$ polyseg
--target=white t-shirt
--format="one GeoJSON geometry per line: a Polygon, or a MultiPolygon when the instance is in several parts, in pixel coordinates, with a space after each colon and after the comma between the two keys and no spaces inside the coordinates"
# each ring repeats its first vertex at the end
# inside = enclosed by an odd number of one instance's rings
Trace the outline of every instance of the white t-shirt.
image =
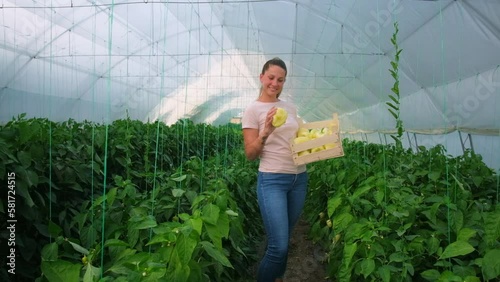
{"type": "Polygon", "coordinates": [[[258,129],[260,134],[264,129],[265,119],[268,111],[274,106],[283,108],[289,113],[285,124],[275,129],[268,138],[263,148],[260,158],[259,171],[265,172],[282,173],[297,174],[306,171],[306,165],[294,165],[290,144],[290,140],[295,138],[299,125],[297,118],[296,108],[293,104],[280,100],[277,102],[265,102],[255,101],[245,109],[242,119],[242,129],[249,128],[258,129]]]}

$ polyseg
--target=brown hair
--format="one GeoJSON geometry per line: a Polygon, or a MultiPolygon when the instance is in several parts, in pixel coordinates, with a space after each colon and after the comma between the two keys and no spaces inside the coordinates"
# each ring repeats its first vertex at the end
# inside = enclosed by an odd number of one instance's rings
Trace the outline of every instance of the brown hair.
{"type": "MultiPolygon", "coordinates": [[[[261,74],[263,74],[268,70],[270,66],[275,65],[280,67],[285,70],[285,77],[287,73],[287,68],[285,62],[281,59],[278,57],[274,57],[266,62],[263,66],[261,74]]],[[[259,97],[262,92],[262,86],[259,93],[259,97]]],[[[280,96],[281,92],[277,94],[277,98],[280,96]]]]}

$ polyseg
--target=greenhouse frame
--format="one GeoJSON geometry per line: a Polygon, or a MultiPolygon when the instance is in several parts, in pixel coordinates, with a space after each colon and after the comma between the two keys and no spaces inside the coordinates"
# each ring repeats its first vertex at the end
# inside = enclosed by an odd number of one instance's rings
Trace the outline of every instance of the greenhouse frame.
{"type": "MultiPolygon", "coordinates": [[[[256,190],[259,161],[250,161],[245,155],[242,119],[246,108],[258,99],[264,62],[279,57],[288,67],[280,99],[294,104],[301,122],[309,124],[338,118],[338,148],[342,154],[318,152],[325,157],[307,161],[308,192],[301,220],[308,223],[307,237],[325,258],[316,262],[326,281],[496,281],[500,280],[500,0],[489,0],[145,0],[54,0],[50,1],[2,0],[0,7],[0,175],[2,193],[0,207],[2,249],[9,250],[0,260],[5,266],[0,273],[1,281],[255,281],[255,264],[260,260],[258,247],[265,233],[258,207],[256,190]]],[[[290,269],[284,280],[313,281],[313,276],[295,277],[290,269]]]]}

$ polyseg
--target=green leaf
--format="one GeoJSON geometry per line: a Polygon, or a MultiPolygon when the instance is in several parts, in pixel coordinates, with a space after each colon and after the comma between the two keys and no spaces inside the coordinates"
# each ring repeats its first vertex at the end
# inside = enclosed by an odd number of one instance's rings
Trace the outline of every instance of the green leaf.
{"type": "Polygon", "coordinates": [[[376,201],[377,205],[380,205],[384,199],[384,197],[385,195],[383,190],[381,189],[377,191],[376,190],[374,197],[376,201]]]}
{"type": "Polygon", "coordinates": [[[393,69],[396,70],[398,69],[398,66],[396,62],[392,61],[390,63],[393,69]]]}
{"type": "Polygon", "coordinates": [[[217,225],[213,225],[208,223],[204,225],[206,230],[209,237],[213,243],[217,248],[222,249],[222,243],[223,231],[219,229],[217,225]]]}
{"type": "Polygon", "coordinates": [[[175,198],[179,198],[183,196],[183,195],[186,191],[182,189],[172,189],[172,193],[175,198]]]}
{"type": "Polygon", "coordinates": [[[441,275],[440,272],[435,269],[431,269],[429,270],[423,271],[421,274],[421,276],[425,279],[429,281],[435,281],[439,279],[441,275]]]}
{"type": "Polygon", "coordinates": [[[395,83],[393,87],[392,89],[391,87],[391,91],[396,94],[397,94],[401,93],[399,91],[399,87],[397,83],[395,83]]]}
{"type": "Polygon", "coordinates": [[[105,247],[116,246],[121,246],[128,247],[129,245],[128,243],[118,239],[107,239],[105,243],[105,247]]]}
{"type": "MultiPolygon", "coordinates": [[[[391,70],[389,69],[390,72],[392,77],[396,80],[398,79],[398,74],[393,70],[391,70]]],[[[397,94],[399,96],[398,94],[400,93],[394,93],[397,94]]]]}
{"type": "MultiPolygon", "coordinates": [[[[400,126],[398,126],[398,135],[400,138],[403,134],[403,128],[400,126]]],[[[399,121],[398,122],[399,124],[399,121]]]]}
{"type": "Polygon", "coordinates": [[[117,188],[115,187],[116,188],[111,188],[107,194],[106,201],[107,199],[107,203],[110,207],[113,204],[116,197],[117,192],[117,188]]]}
{"type": "Polygon", "coordinates": [[[388,95],[391,100],[397,105],[401,104],[400,103],[396,98],[397,97],[393,97],[395,96],[388,94],[390,95],[388,95]]]}
{"type": "Polygon", "coordinates": [[[397,111],[400,109],[398,107],[389,102],[386,102],[386,104],[395,110],[397,111]]]}
{"type": "MultiPolygon", "coordinates": [[[[122,251],[118,251],[120,252],[116,254],[116,257],[114,257],[114,261],[118,262],[123,261],[128,258],[136,254],[137,250],[131,249],[123,249],[122,247],[122,251]]],[[[116,266],[118,266],[118,264],[113,264],[116,266]]]]}
{"type": "Polygon", "coordinates": [[[476,274],[476,267],[474,266],[469,266],[453,265],[452,272],[457,275],[461,277],[475,276],[476,274]]]}
{"type": "Polygon", "coordinates": [[[17,176],[16,178],[16,193],[18,193],[21,197],[25,199],[26,204],[30,207],[32,207],[35,205],[32,198],[31,197],[30,193],[28,191],[28,186],[26,182],[22,179],[17,180],[17,176]]]}
{"type": "MultiPolygon", "coordinates": [[[[451,211],[450,214],[451,214],[450,219],[451,224],[454,228],[454,229],[457,233],[462,229],[464,220],[464,216],[461,210],[456,210],[455,212],[451,211]]],[[[466,240],[463,241],[467,241],[467,238],[466,240]]]]}
{"type": "Polygon", "coordinates": [[[414,269],[413,264],[405,262],[407,263],[403,263],[403,273],[409,272],[408,273],[412,276],[414,276],[414,269]]]}
{"type": "Polygon", "coordinates": [[[392,253],[389,258],[390,262],[403,262],[407,260],[408,260],[408,256],[405,254],[401,252],[394,252],[396,253],[392,253]]]}
{"type": "Polygon", "coordinates": [[[131,218],[135,218],[139,219],[134,221],[138,221],[143,217],[149,214],[151,210],[143,206],[137,207],[133,207],[130,211],[129,213],[131,218]]]}
{"type": "Polygon", "coordinates": [[[457,241],[467,241],[474,236],[475,236],[476,232],[477,231],[469,228],[464,228],[460,230],[458,235],[457,237],[457,241]]]}
{"type": "Polygon", "coordinates": [[[377,271],[377,272],[380,276],[381,277],[383,282],[390,282],[391,273],[389,267],[386,266],[386,265],[382,265],[384,266],[379,267],[377,271]]]}
{"type": "Polygon", "coordinates": [[[237,217],[238,215],[238,213],[237,213],[232,210],[229,209],[225,211],[226,213],[227,214],[231,216],[233,216],[237,217]]]}
{"type": "Polygon", "coordinates": [[[360,264],[361,270],[361,272],[359,273],[364,274],[363,275],[365,279],[375,270],[375,263],[373,259],[369,259],[369,258],[367,259],[363,259],[360,264]]]}
{"type": "Polygon", "coordinates": [[[228,259],[222,252],[215,248],[213,244],[207,241],[202,241],[200,243],[205,251],[206,251],[208,255],[224,266],[232,268],[234,268],[228,259]]]}
{"type": "Polygon", "coordinates": [[[89,253],[89,251],[85,248],[81,246],[80,245],[75,243],[68,240],[67,241],[73,248],[75,250],[80,253],[84,255],[88,255],[89,253]]]}
{"type": "Polygon", "coordinates": [[[472,276],[466,276],[464,280],[464,282],[479,282],[481,281],[478,277],[472,276]]]}
{"type": "Polygon", "coordinates": [[[194,261],[191,261],[189,264],[190,270],[190,274],[188,279],[186,280],[188,281],[199,282],[203,281],[202,270],[202,269],[199,263],[194,261]]]}
{"type": "Polygon", "coordinates": [[[429,179],[433,181],[437,181],[440,177],[441,175],[441,171],[432,171],[428,173],[428,175],[429,179]]]}
{"type": "Polygon", "coordinates": [[[346,229],[354,218],[350,213],[345,212],[345,213],[340,214],[333,219],[334,230],[338,233],[339,233],[346,229]]]}
{"type": "Polygon", "coordinates": [[[440,260],[449,258],[468,254],[474,251],[474,247],[467,242],[461,241],[457,241],[447,246],[439,258],[440,260]]]}
{"type": "Polygon", "coordinates": [[[342,201],[342,199],[340,195],[336,195],[335,197],[328,199],[327,207],[328,217],[331,218],[337,208],[341,205],[342,201]]]}
{"type": "Polygon", "coordinates": [[[353,257],[357,250],[357,242],[350,244],[345,244],[344,247],[343,254],[342,263],[340,266],[338,274],[339,278],[339,282],[346,282],[351,281],[351,262],[353,257]]]}
{"type": "Polygon", "coordinates": [[[181,263],[184,265],[188,264],[189,262],[192,258],[192,256],[197,244],[197,241],[189,237],[182,234],[180,234],[177,239],[176,241],[175,248],[176,249],[181,263]]]}
{"type": "Polygon", "coordinates": [[[51,221],[49,221],[48,225],[48,229],[49,233],[52,237],[56,237],[59,236],[62,231],[62,228],[58,226],[58,225],[51,221]]]}
{"type": "Polygon", "coordinates": [[[44,246],[41,252],[42,261],[53,261],[57,260],[58,256],[58,244],[55,242],[54,242],[44,246]]]}
{"type": "Polygon", "coordinates": [[[427,249],[430,256],[431,255],[437,252],[439,247],[440,243],[438,239],[434,237],[431,237],[426,240],[427,245],[427,249]]]}
{"type": "Polygon", "coordinates": [[[188,281],[191,271],[189,266],[187,265],[183,265],[179,263],[177,263],[172,266],[174,267],[169,267],[165,276],[163,280],[165,281],[186,282],[190,282],[192,281],[188,281]]]}
{"type": "Polygon", "coordinates": [[[160,243],[173,242],[175,242],[177,238],[175,234],[171,232],[169,233],[167,233],[157,234],[151,238],[151,240],[146,244],[147,246],[160,243]]]}
{"type": "Polygon", "coordinates": [[[392,115],[393,117],[397,119],[398,117],[398,116],[392,109],[388,109],[388,110],[392,115]]]}
{"type": "Polygon", "coordinates": [[[390,135],[390,136],[396,143],[397,145],[398,143],[399,142],[401,141],[395,136],[394,135],[390,135]]]}
{"type": "Polygon", "coordinates": [[[32,123],[30,124],[24,121],[20,123],[19,124],[19,137],[20,145],[22,145],[29,141],[33,135],[34,134],[38,131],[40,127],[39,127],[38,123],[32,123]]]}
{"type": "Polygon", "coordinates": [[[28,168],[31,164],[31,162],[32,158],[30,152],[18,151],[17,156],[17,158],[21,164],[24,168],[28,168]]]}
{"type": "Polygon", "coordinates": [[[139,229],[135,229],[130,226],[130,224],[129,223],[127,234],[127,242],[128,242],[130,246],[135,246],[139,239],[139,229]]]}
{"type": "Polygon", "coordinates": [[[496,243],[497,241],[500,237],[500,209],[498,209],[494,212],[486,213],[484,217],[484,232],[485,230],[484,238],[486,243],[489,247],[493,247],[496,243]]]}
{"type": "Polygon", "coordinates": [[[151,215],[150,215],[142,217],[139,221],[133,218],[132,217],[129,221],[129,229],[146,229],[154,227],[158,226],[157,225],[156,219],[151,215]]]}
{"type": "Polygon", "coordinates": [[[89,245],[93,244],[94,240],[99,236],[95,226],[86,226],[82,228],[81,227],[80,236],[81,240],[83,245],[89,245]]]}
{"type": "MultiPolygon", "coordinates": [[[[147,272],[147,275],[142,277],[141,282],[155,282],[162,281],[167,271],[165,267],[164,266],[162,267],[155,267],[151,269],[151,270],[147,272]]],[[[188,268],[187,268],[189,271],[190,272],[193,270],[188,268]]]]}
{"type": "Polygon", "coordinates": [[[472,179],[475,186],[479,188],[480,186],[481,188],[481,183],[483,182],[484,178],[481,176],[473,176],[472,179]]]}
{"type": "Polygon", "coordinates": [[[41,266],[42,271],[44,276],[46,277],[48,281],[57,282],[80,281],[80,274],[81,264],[75,264],[62,260],[58,260],[56,261],[42,261],[41,266]]]}
{"type": "Polygon", "coordinates": [[[99,280],[99,279],[101,272],[101,268],[95,267],[90,264],[87,264],[85,272],[83,279],[83,282],[93,282],[99,280]]]}
{"type": "Polygon", "coordinates": [[[487,251],[482,261],[482,271],[483,275],[486,280],[498,278],[500,275],[500,249],[492,249],[487,251]]]}
{"type": "Polygon", "coordinates": [[[453,272],[446,270],[441,275],[439,279],[439,281],[447,281],[452,282],[450,281],[462,282],[462,281],[461,277],[458,276],[453,273],[453,272]]]}
{"type": "Polygon", "coordinates": [[[195,230],[201,237],[202,231],[203,222],[201,218],[190,218],[189,220],[194,231],[195,230]]]}
{"type": "Polygon", "coordinates": [[[370,185],[364,185],[366,186],[362,186],[357,189],[356,190],[349,199],[350,202],[353,203],[362,195],[369,191],[374,187],[370,185]]]}
{"type": "Polygon", "coordinates": [[[213,204],[209,204],[205,206],[204,206],[202,210],[202,214],[201,218],[202,218],[204,222],[206,222],[210,224],[216,225],[219,217],[220,212],[220,208],[217,206],[213,204]]]}
{"type": "Polygon", "coordinates": [[[178,177],[172,177],[171,179],[176,182],[181,182],[187,178],[187,175],[182,175],[178,177]]]}

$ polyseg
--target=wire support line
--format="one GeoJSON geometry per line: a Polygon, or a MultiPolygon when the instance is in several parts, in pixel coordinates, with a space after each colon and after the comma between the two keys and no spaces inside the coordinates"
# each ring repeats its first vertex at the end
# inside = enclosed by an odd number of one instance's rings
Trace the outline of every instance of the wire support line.
{"type": "Polygon", "coordinates": [[[5,5],[0,6],[0,10],[3,9],[62,9],[83,8],[106,7],[122,6],[127,5],[153,4],[163,4],[168,5],[172,4],[183,5],[190,5],[197,4],[195,5],[204,4],[240,4],[255,3],[278,2],[284,2],[281,0],[246,0],[242,1],[236,0],[221,0],[217,1],[133,1],[121,3],[98,4],[78,5],[67,5],[53,6],[55,5],[47,6],[3,6],[5,5]]]}
{"type": "Polygon", "coordinates": [[[221,56],[219,55],[228,56],[252,56],[273,55],[279,56],[288,55],[317,55],[321,56],[326,55],[349,55],[372,56],[384,56],[384,53],[372,53],[350,52],[352,53],[340,52],[318,53],[312,52],[284,52],[280,53],[253,54],[246,54],[240,53],[236,54],[224,53],[189,53],[167,54],[108,54],[82,54],[74,55],[70,54],[64,55],[38,56],[33,58],[40,59],[67,58],[70,57],[161,57],[165,56],[170,57],[195,56],[221,56]]]}
{"type": "MultiPolygon", "coordinates": [[[[114,74],[108,75],[101,75],[99,76],[101,79],[106,78],[149,78],[149,77],[153,78],[157,77],[174,78],[186,78],[186,75],[177,75],[167,74],[163,75],[159,73],[152,75],[112,75],[114,74]]],[[[353,79],[357,76],[347,76],[325,75],[296,75],[290,74],[292,75],[287,75],[287,78],[332,78],[349,79],[353,79]]],[[[200,76],[191,75],[191,77],[202,78],[211,78],[215,79],[220,78],[246,78],[241,75],[198,75],[200,76]]]]}

